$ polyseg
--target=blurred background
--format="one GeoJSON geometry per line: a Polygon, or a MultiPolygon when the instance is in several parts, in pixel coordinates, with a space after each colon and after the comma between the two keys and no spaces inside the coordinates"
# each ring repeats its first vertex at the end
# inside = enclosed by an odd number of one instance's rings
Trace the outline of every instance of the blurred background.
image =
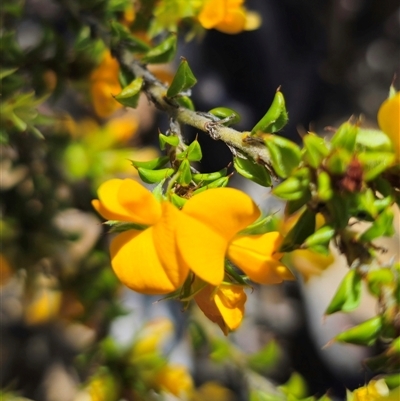
{"type": "MultiPolygon", "coordinates": [[[[324,312],[346,270],[345,260],[337,254],[326,260],[314,259],[306,255],[293,254],[289,262],[301,273],[297,282],[267,287],[256,287],[248,297],[246,317],[240,329],[229,336],[230,343],[226,351],[223,335],[205,321],[198,310],[182,313],[179,303],[138,295],[124,288],[118,283],[110,267],[108,252],[109,237],[90,204],[100,183],[112,177],[135,176],[135,171],[125,159],[148,160],[157,155],[158,129],[165,133],[169,122],[143,99],[136,110],[106,109],[106,103],[96,104],[89,95],[101,93],[100,82],[118,86],[108,74],[117,68],[111,59],[101,59],[101,46],[91,42],[93,32],[77,29],[79,17],[91,27],[91,15],[85,13],[85,3],[50,0],[28,0],[23,3],[7,2],[2,11],[2,54],[5,69],[17,66],[18,76],[10,75],[2,84],[3,93],[34,88],[36,96],[47,96],[39,106],[40,116],[32,116],[32,123],[39,124],[45,140],[24,132],[5,138],[9,127],[3,126],[0,165],[1,213],[1,338],[0,381],[2,389],[36,401],[111,400],[126,383],[135,382],[134,388],[126,387],[124,399],[156,400],[159,395],[147,389],[157,388],[153,381],[139,374],[135,346],[145,325],[153,319],[169,319],[173,326],[162,326],[156,342],[162,342],[162,355],[171,363],[186,367],[198,387],[216,381],[227,391],[213,398],[205,392],[192,399],[248,400],[248,385],[256,379],[243,375],[232,357],[237,352],[252,356],[263,349],[266,363],[256,371],[267,380],[261,385],[285,383],[295,371],[302,376],[308,394],[321,396],[327,392],[336,400],[344,400],[346,388],[353,389],[364,384],[372,374],[363,367],[362,360],[376,351],[353,346],[324,346],[338,332],[375,314],[375,302],[365,294],[362,306],[355,313],[322,319],[324,312]],[[100,376],[104,389],[96,381],[100,376]]],[[[248,130],[265,114],[279,85],[286,99],[290,122],[280,134],[300,143],[301,133],[309,130],[329,136],[326,126],[337,127],[352,115],[362,115],[366,126],[376,127],[376,113],[396,75],[400,74],[400,7],[396,0],[247,0],[246,6],[262,15],[263,25],[257,30],[229,36],[211,29],[201,41],[180,42],[176,64],[154,68],[153,72],[162,79],[169,80],[181,56],[186,57],[198,81],[192,97],[197,110],[206,111],[219,106],[231,107],[242,115],[237,130],[248,130]]],[[[230,151],[223,143],[214,141],[204,134],[187,129],[185,135],[189,142],[197,133],[203,150],[202,172],[216,171],[228,165],[231,159],[230,151]]],[[[266,189],[235,177],[231,183],[248,192],[265,211],[280,212],[283,206],[270,197],[266,189]]],[[[398,257],[399,236],[384,244],[389,249],[386,258],[398,257]]],[[[21,107],[35,104],[29,97],[21,107]]]]}

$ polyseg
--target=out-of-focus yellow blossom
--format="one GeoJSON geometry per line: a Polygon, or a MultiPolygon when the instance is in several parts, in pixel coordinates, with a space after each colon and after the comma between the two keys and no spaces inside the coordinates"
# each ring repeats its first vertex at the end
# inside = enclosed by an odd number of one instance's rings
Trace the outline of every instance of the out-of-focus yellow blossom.
{"type": "Polygon", "coordinates": [[[131,357],[135,358],[161,351],[160,350],[161,344],[165,341],[172,335],[173,331],[173,324],[170,319],[164,318],[158,318],[147,323],[140,331],[137,337],[134,342],[131,353],[131,357]]]}
{"type": "Polygon", "coordinates": [[[194,298],[198,306],[203,312],[212,322],[217,323],[225,335],[228,335],[229,331],[237,329],[241,323],[244,316],[245,310],[244,306],[247,299],[243,286],[230,284],[222,284],[217,287],[215,287],[208,285],[199,292],[194,298]]]}
{"type": "MultiPolygon", "coordinates": [[[[300,249],[288,253],[288,257],[291,266],[302,275],[305,282],[306,282],[313,276],[319,275],[334,262],[334,258],[332,254],[326,255],[318,253],[308,249],[300,249]]],[[[295,224],[301,215],[301,211],[296,213],[295,213],[284,220],[280,231],[285,235],[288,233],[295,224]]],[[[316,229],[319,229],[325,222],[323,217],[319,212],[316,216],[316,229]]]]}
{"type": "Polygon", "coordinates": [[[120,281],[135,291],[147,294],[164,294],[174,291],[182,285],[191,270],[194,274],[206,282],[214,286],[220,285],[224,276],[224,261],[227,256],[252,279],[257,282],[268,282],[270,264],[275,272],[280,270],[279,254],[275,255],[279,234],[268,233],[271,241],[260,241],[255,235],[255,240],[248,240],[246,235],[237,234],[260,216],[260,211],[250,197],[241,191],[230,188],[216,188],[205,191],[189,199],[180,211],[168,201],[159,203],[151,193],[137,182],[127,179],[123,180],[113,179],[102,184],[98,191],[99,200],[93,200],[93,207],[106,219],[141,224],[149,227],[141,231],[133,229],[121,233],[112,241],[110,249],[113,268],[120,281]],[[266,246],[262,249],[258,248],[260,243],[266,246]]]}
{"type": "Polygon", "coordinates": [[[91,86],[90,89],[93,105],[97,115],[102,118],[107,118],[123,105],[114,99],[113,95],[117,95],[121,90],[121,86],[118,79],[119,67],[117,60],[113,58],[108,50],[104,54],[102,60],[97,68],[92,73],[90,77],[91,86]]]}
{"type": "Polygon", "coordinates": [[[136,17],[136,14],[135,5],[133,1],[129,3],[128,3],[124,11],[121,23],[129,28],[132,24],[134,21],[136,17]]]}
{"type": "Polygon", "coordinates": [[[186,398],[189,393],[193,390],[194,385],[193,380],[186,367],[182,365],[172,364],[171,365],[167,364],[158,372],[154,380],[155,387],[160,390],[173,394],[181,399],[184,397],[186,398]]]}
{"type": "Polygon", "coordinates": [[[8,281],[12,276],[12,270],[11,266],[8,262],[4,255],[0,252],[0,287],[6,284],[8,281]]]}
{"type": "Polygon", "coordinates": [[[115,401],[117,398],[117,385],[115,379],[107,372],[101,372],[96,374],[90,378],[87,384],[77,395],[74,399],[74,401],[115,401]]]}
{"type": "Polygon", "coordinates": [[[198,20],[203,27],[207,29],[216,29],[224,33],[231,34],[236,34],[241,32],[244,30],[253,30],[258,28],[261,23],[261,17],[256,13],[247,11],[245,7],[243,6],[244,0],[206,0],[198,16],[198,20]]]}
{"type": "Polygon", "coordinates": [[[380,129],[391,139],[396,156],[398,162],[400,159],[400,92],[397,92],[394,96],[390,97],[383,102],[378,112],[377,118],[380,129]]]}
{"type": "Polygon", "coordinates": [[[379,380],[372,380],[365,386],[355,390],[352,392],[353,400],[351,401],[379,401],[384,400],[389,401],[389,390],[383,378],[379,380]]]}
{"type": "Polygon", "coordinates": [[[207,382],[202,385],[194,392],[190,398],[190,401],[207,401],[211,400],[226,401],[230,401],[236,398],[232,391],[226,388],[215,382],[207,382]]]}
{"type": "Polygon", "coordinates": [[[36,276],[35,291],[32,298],[25,309],[25,321],[30,325],[43,324],[55,318],[59,312],[62,300],[62,294],[60,290],[56,288],[56,284],[52,278],[49,278],[43,275],[36,276]]]}
{"type": "Polygon", "coordinates": [[[111,119],[105,125],[99,126],[97,122],[92,119],[87,118],[77,122],[67,118],[65,120],[65,128],[75,140],[65,149],[63,162],[64,161],[65,169],[71,178],[76,179],[81,179],[86,177],[90,177],[94,188],[109,178],[117,176],[124,177],[137,177],[137,171],[128,160],[147,161],[155,158],[160,154],[153,148],[147,147],[139,149],[130,147],[126,147],[127,142],[136,134],[139,122],[136,117],[130,113],[128,113],[111,119]]]}

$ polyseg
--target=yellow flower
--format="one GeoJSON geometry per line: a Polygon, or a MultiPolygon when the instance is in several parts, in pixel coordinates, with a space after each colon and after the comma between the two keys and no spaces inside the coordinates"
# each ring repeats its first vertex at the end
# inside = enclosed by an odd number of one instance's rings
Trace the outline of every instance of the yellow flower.
{"type": "Polygon", "coordinates": [[[231,34],[235,34],[243,31],[244,30],[252,30],[259,27],[261,20],[257,13],[248,12],[243,6],[244,0],[206,0],[204,5],[198,17],[200,24],[207,29],[216,29],[224,33],[231,34]]]}
{"type": "Polygon", "coordinates": [[[151,354],[158,352],[162,345],[167,339],[171,337],[174,329],[172,321],[166,318],[159,318],[151,321],[146,324],[139,333],[132,347],[131,354],[132,359],[139,358],[151,354]]]}
{"type": "Polygon", "coordinates": [[[354,390],[353,394],[353,401],[379,401],[388,400],[387,396],[389,395],[389,390],[383,378],[379,380],[372,380],[365,386],[358,389],[354,390]]]}
{"type": "Polygon", "coordinates": [[[280,234],[270,233],[249,239],[245,236],[237,234],[260,216],[259,209],[248,195],[238,190],[230,188],[216,188],[205,191],[188,200],[181,211],[167,201],[159,203],[151,193],[137,182],[129,179],[122,180],[114,179],[101,184],[98,191],[99,200],[93,200],[93,206],[105,219],[136,223],[149,226],[142,231],[133,229],[121,233],[112,241],[110,249],[113,268],[120,281],[135,291],[148,294],[164,294],[175,290],[181,286],[191,270],[194,274],[206,282],[214,286],[220,285],[224,276],[224,264],[226,255],[252,279],[257,282],[279,282],[291,273],[278,262],[280,254],[274,255],[280,234]]]}
{"type": "Polygon", "coordinates": [[[165,365],[157,374],[155,378],[155,386],[161,390],[168,392],[178,397],[183,397],[192,391],[194,386],[192,378],[188,372],[185,366],[174,364],[176,365],[165,365]]]}
{"type": "Polygon", "coordinates": [[[121,86],[118,80],[119,64],[111,55],[109,51],[106,51],[103,56],[102,60],[98,67],[92,73],[90,77],[91,85],[90,91],[94,108],[97,115],[102,118],[106,118],[123,106],[115,100],[112,95],[117,95],[121,90],[121,86]]]}
{"type": "Polygon", "coordinates": [[[244,316],[244,305],[247,299],[243,286],[230,284],[222,284],[219,287],[215,287],[208,285],[199,292],[194,298],[198,306],[203,312],[212,322],[217,323],[226,336],[230,330],[234,330],[238,328],[244,316]]]}
{"type": "Polygon", "coordinates": [[[390,97],[383,102],[378,112],[377,118],[380,129],[391,139],[396,156],[397,160],[400,161],[400,92],[397,92],[394,96],[390,97]]]}
{"type": "MultiPolygon", "coordinates": [[[[334,257],[330,254],[327,255],[318,253],[308,249],[298,249],[287,254],[291,265],[301,274],[305,282],[306,282],[313,276],[321,275],[322,271],[326,270],[334,261],[334,257]]],[[[291,230],[298,220],[301,214],[301,210],[285,218],[282,223],[281,230],[282,234],[285,235],[291,230]]],[[[319,212],[316,216],[316,230],[323,226],[325,224],[325,220],[319,212]]]]}

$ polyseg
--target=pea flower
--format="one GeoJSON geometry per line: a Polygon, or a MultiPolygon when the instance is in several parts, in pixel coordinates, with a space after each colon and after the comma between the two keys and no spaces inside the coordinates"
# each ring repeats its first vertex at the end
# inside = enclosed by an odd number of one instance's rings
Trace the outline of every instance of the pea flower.
{"type": "Polygon", "coordinates": [[[157,374],[154,380],[154,384],[156,388],[169,393],[173,394],[181,399],[191,393],[194,387],[193,380],[185,366],[177,364],[168,364],[163,367],[160,370],[157,374]]]}
{"type": "Polygon", "coordinates": [[[244,306],[247,299],[243,286],[230,284],[222,284],[219,287],[215,287],[208,285],[201,290],[194,298],[196,303],[209,320],[215,323],[217,323],[226,336],[230,330],[234,330],[238,328],[244,316],[244,306]]]}
{"type": "Polygon", "coordinates": [[[258,28],[261,22],[259,15],[253,12],[248,12],[243,6],[244,0],[206,0],[203,7],[200,12],[198,19],[202,26],[207,29],[216,29],[224,33],[231,34],[236,34],[241,32],[244,30],[253,30],[258,28]]]}
{"type": "Polygon", "coordinates": [[[117,61],[111,55],[109,51],[106,51],[103,55],[102,60],[97,68],[92,73],[90,77],[91,86],[90,89],[94,109],[97,115],[102,118],[107,118],[118,109],[122,107],[122,105],[116,101],[112,95],[117,95],[121,90],[121,86],[118,79],[119,65],[117,61]]]}
{"type": "Polygon", "coordinates": [[[145,230],[130,229],[119,234],[112,240],[110,248],[112,266],[118,278],[130,288],[138,292],[148,294],[164,294],[174,291],[182,285],[191,271],[202,280],[213,286],[219,286],[223,280],[225,257],[229,258],[253,280],[260,283],[279,282],[291,274],[279,261],[281,255],[275,253],[280,237],[279,233],[269,233],[252,238],[238,233],[260,217],[260,211],[250,197],[241,191],[231,188],[217,188],[204,191],[188,200],[181,211],[167,201],[158,202],[150,192],[137,182],[129,179],[112,179],[102,184],[98,191],[99,199],[92,202],[95,209],[106,219],[138,224],[146,226],[145,230]]]}
{"type": "Polygon", "coordinates": [[[400,92],[397,92],[395,95],[390,97],[383,102],[378,112],[377,118],[380,129],[391,139],[396,156],[398,162],[400,159],[400,92]]]}
{"type": "Polygon", "coordinates": [[[357,389],[352,393],[353,401],[382,401],[386,399],[389,400],[389,390],[384,380],[380,379],[381,380],[371,380],[367,385],[357,389]]]}

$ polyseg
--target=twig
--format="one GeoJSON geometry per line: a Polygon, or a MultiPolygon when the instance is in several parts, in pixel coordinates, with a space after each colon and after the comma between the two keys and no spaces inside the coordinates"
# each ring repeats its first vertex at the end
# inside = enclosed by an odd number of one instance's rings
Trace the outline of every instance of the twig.
{"type": "Polygon", "coordinates": [[[144,81],[144,91],[151,102],[158,108],[166,113],[173,119],[183,124],[189,125],[202,131],[209,134],[214,140],[221,140],[226,143],[233,153],[245,155],[257,162],[265,165],[271,167],[269,153],[265,145],[256,141],[245,142],[243,140],[245,133],[224,126],[207,117],[205,113],[199,113],[179,106],[174,102],[166,98],[166,93],[167,87],[162,83],[142,65],[134,58],[132,54],[126,51],[121,52],[114,52],[119,62],[132,72],[137,77],[142,77],[144,81]]]}

